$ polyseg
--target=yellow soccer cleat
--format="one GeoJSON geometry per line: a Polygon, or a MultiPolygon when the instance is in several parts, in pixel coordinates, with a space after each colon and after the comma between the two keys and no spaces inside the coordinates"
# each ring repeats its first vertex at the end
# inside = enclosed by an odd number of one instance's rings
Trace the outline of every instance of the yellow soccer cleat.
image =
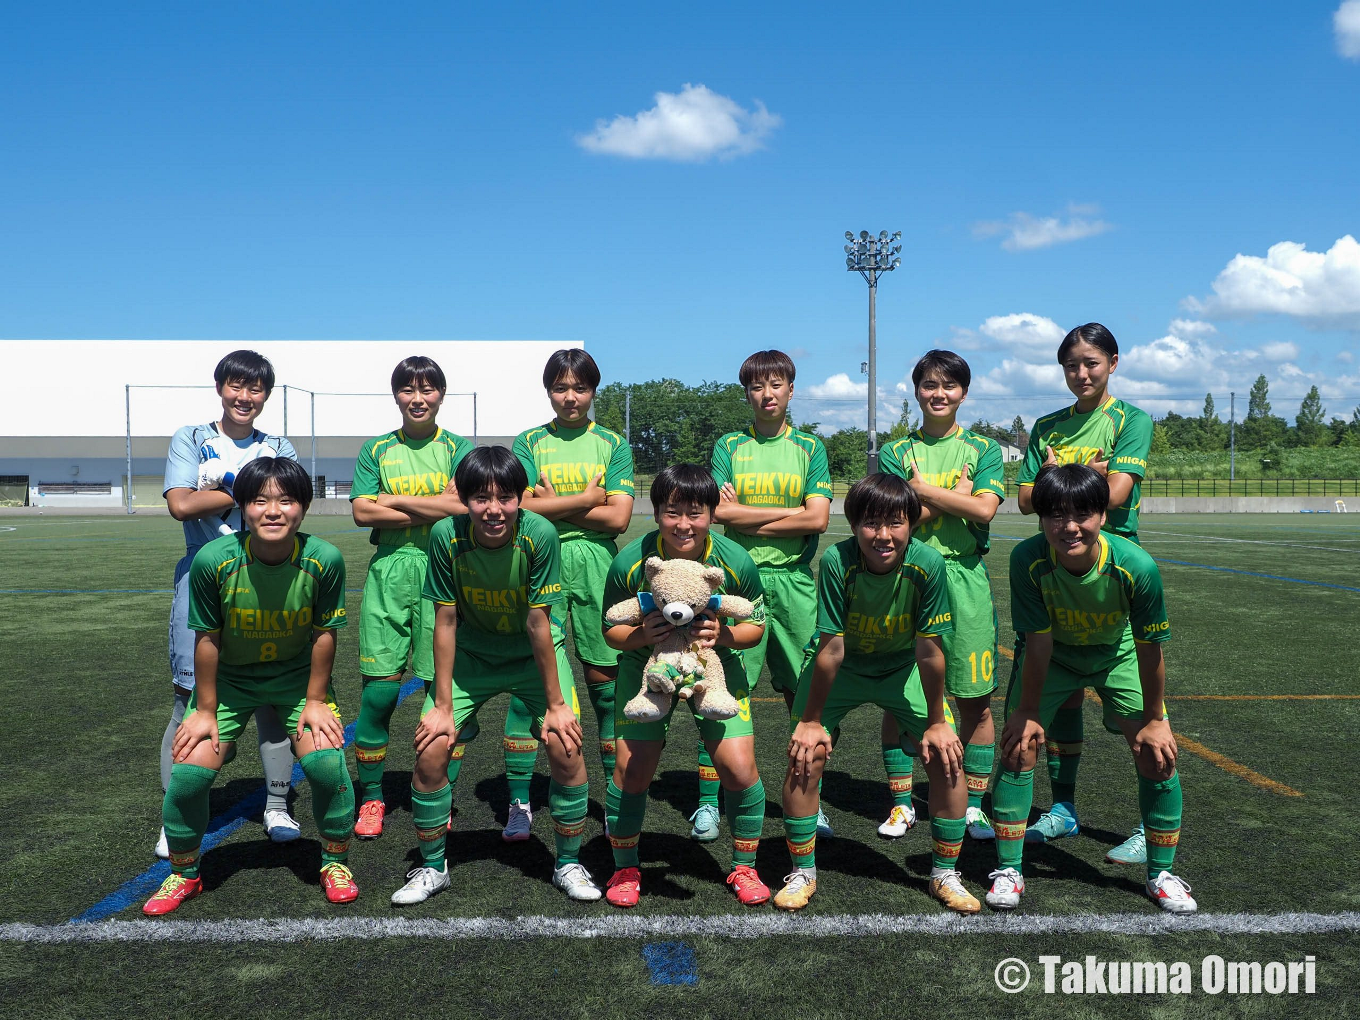
{"type": "Polygon", "coordinates": [[[810,869],[797,868],[789,875],[785,876],[785,886],[774,896],[774,905],[777,909],[792,911],[804,909],[816,891],[817,882],[815,877],[810,877],[810,869]]]}
{"type": "Polygon", "coordinates": [[[952,870],[931,878],[929,885],[930,893],[946,907],[961,914],[974,914],[980,912],[981,902],[964,888],[959,871],[952,870]]]}

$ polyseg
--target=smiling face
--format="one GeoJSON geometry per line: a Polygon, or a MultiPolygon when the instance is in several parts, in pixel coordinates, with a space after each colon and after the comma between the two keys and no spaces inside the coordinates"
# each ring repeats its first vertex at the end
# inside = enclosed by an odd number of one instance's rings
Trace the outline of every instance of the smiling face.
{"type": "Polygon", "coordinates": [[[959,407],[966,397],[968,391],[955,380],[937,371],[930,371],[923,376],[916,388],[916,396],[924,417],[930,419],[953,422],[959,407]]]}
{"type": "Polygon", "coordinates": [[[414,380],[394,392],[394,397],[403,418],[403,425],[406,430],[421,433],[428,431],[434,426],[437,414],[445,395],[432,382],[414,380]]]}
{"type": "Polygon", "coordinates": [[[870,573],[885,574],[894,570],[901,564],[910,540],[910,524],[905,518],[895,518],[888,520],[862,519],[854,528],[854,534],[861,554],[870,573]]]}
{"type": "Polygon", "coordinates": [[[566,372],[556,380],[547,392],[558,423],[572,427],[582,427],[588,420],[588,415],[595,393],[593,389],[570,372],[566,372]]]}
{"type": "Polygon", "coordinates": [[[1110,375],[1118,365],[1118,355],[1108,355],[1097,347],[1084,341],[1077,341],[1067,352],[1061,363],[1067,386],[1077,399],[1078,405],[1087,411],[1101,402],[1105,397],[1110,375]]]}
{"type": "Polygon", "coordinates": [[[225,382],[217,388],[223,408],[223,422],[236,428],[232,431],[247,430],[253,427],[253,423],[262,411],[269,394],[261,380],[232,379],[225,382]]]}
{"type": "Polygon", "coordinates": [[[1088,571],[1099,555],[1099,533],[1106,520],[1103,510],[1090,513],[1058,512],[1040,517],[1041,525],[1046,539],[1056,552],[1059,562],[1072,573],[1080,575],[1088,571]]]}
{"type": "Polygon", "coordinates": [[[767,426],[767,430],[773,432],[785,423],[787,408],[793,394],[793,385],[781,376],[767,377],[754,380],[746,387],[746,398],[753,410],[757,423],[767,426]]]}
{"type": "Polygon", "coordinates": [[[466,500],[471,518],[473,535],[477,544],[485,548],[497,548],[506,544],[513,533],[519,510],[520,494],[503,492],[497,489],[489,489],[474,493],[466,500]]]}
{"type": "Polygon", "coordinates": [[[305,515],[304,505],[282,491],[276,479],[271,478],[265,484],[256,498],[242,506],[242,515],[247,529],[257,541],[272,545],[290,541],[296,533],[305,515]]]}
{"type": "Polygon", "coordinates": [[[681,506],[671,502],[657,510],[655,515],[662,541],[668,557],[682,559],[702,559],[706,547],[709,530],[712,525],[713,512],[707,506],[700,504],[681,506]]]}

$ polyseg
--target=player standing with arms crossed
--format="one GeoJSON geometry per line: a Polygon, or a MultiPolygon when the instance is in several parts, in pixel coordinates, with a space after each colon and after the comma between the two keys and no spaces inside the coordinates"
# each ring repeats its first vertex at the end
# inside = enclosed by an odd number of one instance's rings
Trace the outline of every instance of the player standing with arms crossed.
{"type": "MultiPolygon", "coordinates": [[[[1108,395],[1109,380],[1119,363],[1117,342],[1108,329],[1099,323],[1089,323],[1070,330],[1058,348],[1057,358],[1076,403],[1036,420],[1019,474],[1018,506],[1023,514],[1033,513],[1032,489],[1039,471],[1046,465],[1086,464],[1105,477],[1111,492],[1105,530],[1137,543],[1141,480],[1146,472],[1153,431],[1152,419],[1142,409],[1108,395]]],[[[1047,731],[1046,757],[1054,804],[1027,831],[1026,840],[1044,842],[1080,832],[1074,804],[1076,780],[1084,739],[1082,696],[1075,693],[1056,713],[1047,731]]],[[[1140,824],[1127,841],[1107,853],[1107,861],[1134,864],[1146,861],[1145,835],[1140,824]]]]}
{"type": "MultiPolygon", "coordinates": [[[[772,685],[791,707],[797,691],[805,647],[816,629],[817,593],[810,565],[829,520],[832,487],[825,448],[817,437],[794,428],[786,419],[796,372],[792,359],[780,350],[755,352],[743,362],[738,375],[755,420],[749,429],[722,436],[715,445],[710,466],[721,496],[713,521],[725,525],[725,536],[745,550],[758,567],[765,596],[766,625],[759,644],[743,653],[749,689],[753,691],[768,660],[772,685]]],[[[691,836],[700,841],[714,841],[718,834],[717,776],[702,739],[699,746],[700,799],[691,836]]],[[[819,805],[818,832],[825,838],[834,834],[819,805]]]]}
{"type": "MultiPolygon", "coordinates": [[[[1005,496],[1001,449],[994,441],[963,428],[957,422],[958,409],[966,398],[972,374],[965,360],[951,351],[930,350],[917,362],[911,377],[923,417],[921,428],[881,449],[879,470],[908,480],[922,505],[915,538],[944,555],[953,623],[953,631],[941,635],[946,665],[945,690],[957,700],[959,737],[964,743],[964,767],[968,787],[967,832],[975,839],[995,838],[980,802],[989,785],[995,754],[995,728],[989,705],[996,686],[997,618],[984,557],[989,549],[989,526],[1005,496]]],[[[892,783],[903,759],[909,777],[912,764],[900,749],[900,737],[890,713],[884,712],[884,760],[892,783]]],[[[899,802],[878,832],[893,839],[904,834],[915,820],[907,781],[905,809],[899,802]]]]}
{"type": "MultiPolygon", "coordinates": [[[[171,441],[166,462],[163,492],[172,517],[183,523],[187,551],[176,565],[169,631],[173,697],[172,714],[162,739],[160,763],[163,794],[169,788],[173,762],[172,745],[195,687],[195,636],[188,626],[190,565],[199,549],[222,535],[240,530],[242,519],[231,489],[240,467],[257,458],[279,456],[296,461],[296,451],[285,437],[268,435],[253,427],[272,391],[276,375],[269,361],[254,351],[240,350],[227,354],[214,369],[214,381],[223,412],[220,421],[178,429],[171,441]]],[[[263,826],[272,841],[285,842],[297,839],[301,831],[286,806],[294,760],[286,731],[271,705],[262,705],[256,714],[257,737],[267,792],[263,826]]],[[[162,827],[155,851],[160,858],[169,858],[166,832],[162,827]]]]}

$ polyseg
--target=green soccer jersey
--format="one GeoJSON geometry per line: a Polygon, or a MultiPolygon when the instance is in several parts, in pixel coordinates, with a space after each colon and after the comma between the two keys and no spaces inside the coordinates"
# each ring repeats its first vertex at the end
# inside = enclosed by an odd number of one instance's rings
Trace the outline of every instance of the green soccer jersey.
{"type": "MultiPolygon", "coordinates": [[[[364,444],[357,459],[350,494],[351,501],[360,498],[376,499],[379,494],[426,496],[443,494],[462,458],[473,449],[473,444],[463,437],[438,427],[432,436],[422,439],[409,439],[401,429],[376,438],[364,444]]],[[[369,542],[382,547],[413,547],[424,550],[428,544],[432,526],[427,524],[400,528],[373,528],[369,542]]]]}
{"type": "MultiPolygon", "coordinates": [[[[703,560],[705,565],[722,567],[725,580],[716,593],[744,597],[753,603],[754,613],[748,622],[765,624],[764,592],[758,569],[747,552],[731,540],[710,531],[703,560]]],[[[603,604],[606,610],[637,595],[641,591],[650,591],[644,567],[648,557],[668,558],[659,531],[654,530],[633,541],[614,557],[606,578],[603,604]]],[[[651,651],[650,646],[621,653],[619,666],[626,671],[629,667],[639,676],[651,651]]],[[[728,677],[744,676],[744,667],[738,652],[721,646],[717,651],[728,677]]]]}
{"type": "MultiPolygon", "coordinates": [[[[1000,446],[993,440],[958,426],[942,438],[931,437],[918,429],[880,449],[878,465],[880,471],[910,480],[914,458],[926,483],[951,490],[959,482],[964,466],[968,468],[974,494],[991,493],[1004,502],[1004,478],[1000,446]]],[[[951,514],[938,514],[913,536],[949,558],[959,558],[988,553],[990,540],[988,524],[977,524],[951,514]]]]}
{"type": "Polygon", "coordinates": [[[818,633],[843,636],[845,647],[844,667],[861,676],[880,677],[911,669],[915,661],[915,641],[920,636],[936,636],[954,631],[949,599],[945,561],[939,552],[914,538],[908,545],[901,565],[886,574],[874,574],[865,567],[857,542],[853,537],[829,547],[820,558],[818,577],[818,633]]]}
{"type": "MultiPolygon", "coordinates": [[[[602,474],[606,495],[622,494],[634,496],[634,469],[632,451],[622,436],[592,421],[582,428],[567,428],[554,421],[543,426],[522,432],[514,441],[512,451],[525,468],[530,492],[542,475],[546,476],[558,496],[576,495],[584,490],[592,478],[602,474]]],[[[562,542],[583,537],[613,545],[612,535],[561,520],[554,522],[562,542]]]]}
{"type": "Polygon", "coordinates": [[[338,548],[319,538],[300,532],[295,535],[292,554],[285,562],[271,566],[255,559],[251,551],[252,537],[244,531],[217,538],[200,549],[190,565],[188,626],[193,632],[221,632],[218,675],[224,679],[242,681],[267,679],[309,666],[314,629],[333,629],[345,626],[345,565],[338,548]]]}
{"type": "Polygon", "coordinates": [[[1108,460],[1108,471],[1131,474],[1135,480],[1127,502],[1123,506],[1108,508],[1105,530],[1120,535],[1137,537],[1138,513],[1141,502],[1141,481],[1146,471],[1153,431],[1153,421],[1147,413],[1128,403],[1110,397],[1090,412],[1079,413],[1074,405],[1038,419],[1033,427],[1018,477],[1019,485],[1032,485],[1050,447],[1059,466],[1073,463],[1088,464],[1104,455],[1108,460]]]}
{"type": "Polygon", "coordinates": [[[1011,606],[1013,625],[1017,633],[1053,633],[1053,661],[1075,672],[1088,675],[1106,670],[1126,654],[1132,643],[1157,643],[1169,640],[1170,632],[1160,574],[1153,558],[1136,544],[1116,535],[1101,533],[1099,560],[1084,576],[1071,575],[1058,561],[1055,552],[1042,534],[1027,539],[1013,549],[1010,564],[1011,606]]]}
{"type": "Polygon", "coordinates": [[[561,621],[560,542],[551,522],[531,511],[520,509],[511,541],[493,550],[476,545],[470,516],[465,514],[442,519],[433,525],[428,550],[429,559],[423,597],[439,604],[458,606],[457,647],[488,663],[520,661],[533,656],[525,625],[530,608],[549,607],[555,644],[564,641],[561,621]]]}
{"type": "MultiPolygon", "coordinates": [[[[789,508],[802,506],[808,497],[832,498],[831,480],[825,449],[820,439],[786,424],[781,432],[773,437],[762,436],[753,428],[725,435],[716,443],[712,454],[711,473],[718,485],[733,484],[740,505],[789,508]]],[[[727,528],[726,536],[744,548],[759,567],[787,568],[811,563],[818,544],[818,535],[779,537],[750,536],[727,528]]]]}

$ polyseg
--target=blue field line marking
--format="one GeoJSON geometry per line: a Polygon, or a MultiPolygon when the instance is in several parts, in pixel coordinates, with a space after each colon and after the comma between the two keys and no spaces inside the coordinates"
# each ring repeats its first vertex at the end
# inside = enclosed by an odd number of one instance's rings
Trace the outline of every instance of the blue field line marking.
{"type": "MultiPolygon", "coordinates": [[[[170,873],[170,862],[159,860],[144,872],[128,881],[86,911],[70,920],[69,925],[104,921],[153,893],[170,873]]],[[[204,855],[242,827],[246,819],[262,811],[266,801],[266,790],[261,787],[212,820],[201,844],[201,850],[204,855]]],[[[400,686],[399,703],[418,689],[423,689],[424,680],[413,676],[400,686]]],[[[349,747],[353,740],[356,723],[352,722],[344,728],[344,746],[349,747]]],[[[295,763],[291,781],[295,786],[305,778],[300,764],[295,763]]]]}
{"type": "Polygon", "coordinates": [[[694,985],[698,983],[697,961],[693,947],[686,943],[677,941],[666,941],[646,944],[641,951],[649,970],[651,983],[655,985],[694,985]]]}

